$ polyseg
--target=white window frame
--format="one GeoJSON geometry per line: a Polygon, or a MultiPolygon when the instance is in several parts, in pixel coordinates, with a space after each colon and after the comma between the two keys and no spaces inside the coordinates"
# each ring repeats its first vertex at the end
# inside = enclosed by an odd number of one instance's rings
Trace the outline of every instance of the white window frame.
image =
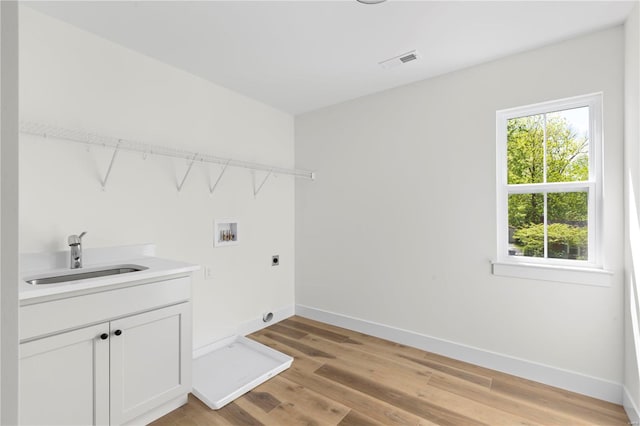
{"type": "Polygon", "coordinates": [[[572,282],[583,284],[608,285],[610,272],[604,270],[602,243],[603,227],[603,160],[602,93],[597,93],[496,111],[496,125],[497,157],[496,162],[497,180],[497,256],[493,266],[493,274],[546,280],[572,282]],[[560,182],[525,184],[508,184],[507,155],[507,123],[509,119],[572,109],[589,106],[589,177],[587,181],[575,182],[560,182]],[[580,260],[545,258],[508,255],[508,198],[509,194],[566,192],[567,191],[588,191],[588,260],[580,260]],[[596,272],[595,276],[588,278],[589,272],[596,272]]]}

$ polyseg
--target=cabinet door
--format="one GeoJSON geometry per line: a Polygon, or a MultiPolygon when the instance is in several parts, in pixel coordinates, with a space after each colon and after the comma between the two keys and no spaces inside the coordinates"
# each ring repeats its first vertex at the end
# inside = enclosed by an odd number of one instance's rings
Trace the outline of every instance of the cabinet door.
{"type": "Polygon", "coordinates": [[[123,424],[170,400],[187,394],[191,389],[191,310],[190,303],[179,304],[110,322],[111,336],[110,340],[111,420],[111,424],[123,424]]]}
{"type": "Polygon", "coordinates": [[[105,323],[20,344],[20,388],[19,392],[20,410],[20,423],[24,425],[109,425],[109,353],[108,324],[105,323]]]}

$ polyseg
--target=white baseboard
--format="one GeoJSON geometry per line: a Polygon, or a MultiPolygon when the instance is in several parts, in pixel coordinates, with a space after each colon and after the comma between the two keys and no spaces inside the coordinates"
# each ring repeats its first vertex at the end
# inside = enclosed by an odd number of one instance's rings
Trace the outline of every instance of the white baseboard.
{"type": "Polygon", "coordinates": [[[271,321],[264,323],[262,315],[258,317],[242,323],[237,327],[236,332],[199,347],[193,350],[193,359],[197,358],[224,345],[226,341],[230,341],[234,340],[236,335],[245,336],[281,321],[294,315],[294,305],[290,305],[279,309],[272,311],[273,315],[271,321]]]}
{"type": "Polygon", "coordinates": [[[618,404],[622,403],[622,388],[621,384],[571,371],[550,366],[445,340],[390,326],[327,311],[303,305],[296,305],[295,314],[322,322],[363,333],[459,360],[549,385],[618,404]]]}
{"type": "Polygon", "coordinates": [[[640,411],[635,403],[628,390],[625,385],[623,388],[623,406],[627,415],[629,418],[629,424],[634,425],[640,425],[640,411]]]}

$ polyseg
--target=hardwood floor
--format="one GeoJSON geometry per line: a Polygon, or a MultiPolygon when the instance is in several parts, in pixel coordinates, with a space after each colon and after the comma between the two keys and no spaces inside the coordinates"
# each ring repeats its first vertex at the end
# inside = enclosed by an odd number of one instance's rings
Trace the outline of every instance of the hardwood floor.
{"type": "Polygon", "coordinates": [[[300,317],[293,317],[248,336],[295,358],[292,367],[219,410],[213,411],[190,394],[188,404],[154,422],[154,426],[179,425],[341,425],[600,425],[627,425],[629,421],[621,406],[555,388],[351,331],[324,324],[300,317]]]}

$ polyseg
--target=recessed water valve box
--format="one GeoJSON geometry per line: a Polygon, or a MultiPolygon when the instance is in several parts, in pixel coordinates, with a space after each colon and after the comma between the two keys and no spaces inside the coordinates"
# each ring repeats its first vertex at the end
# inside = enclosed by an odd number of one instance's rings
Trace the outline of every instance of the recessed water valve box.
{"type": "Polygon", "coordinates": [[[219,219],[214,222],[214,247],[220,247],[237,245],[239,242],[239,222],[235,219],[219,219]]]}

